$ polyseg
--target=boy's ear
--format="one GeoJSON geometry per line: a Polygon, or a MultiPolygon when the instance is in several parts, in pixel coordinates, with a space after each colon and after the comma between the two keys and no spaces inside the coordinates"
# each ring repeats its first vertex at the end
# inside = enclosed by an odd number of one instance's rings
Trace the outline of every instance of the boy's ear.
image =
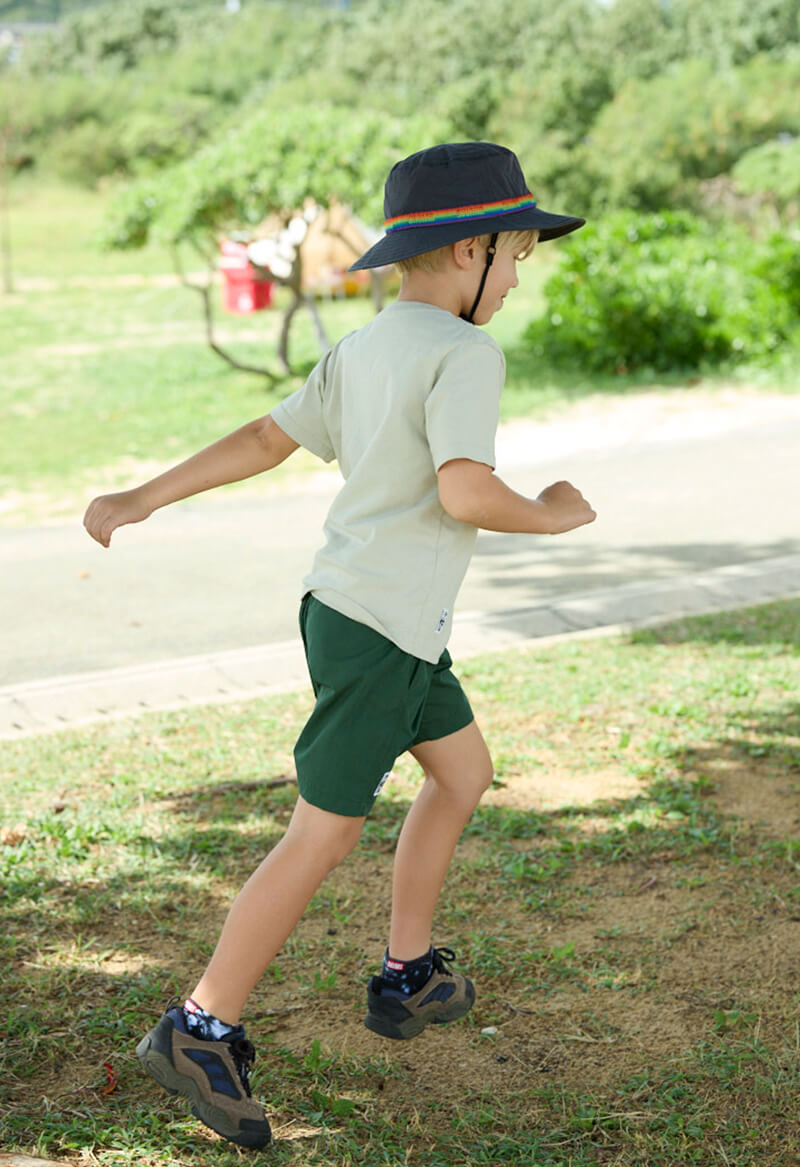
{"type": "Polygon", "coordinates": [[[468,237],[468,238],[460,240],[453,244],[453,257],[455,262],[458,267],[466,270],[472,267],[478,252],[477,237],[468,237]]]}

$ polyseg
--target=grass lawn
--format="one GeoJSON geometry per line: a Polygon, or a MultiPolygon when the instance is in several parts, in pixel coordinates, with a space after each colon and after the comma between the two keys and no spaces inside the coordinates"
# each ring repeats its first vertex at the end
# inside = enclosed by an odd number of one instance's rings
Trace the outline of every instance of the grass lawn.
{"type": "MultiPolygon", "coordinates": [[[[800,1157],[796,1104],[800,1082],[800,999],[796,963],[800,909],[798,794],[800,783],[800,601],[674,623],[612,640],[578,640],[476,659],[461,670],[495,759],[498,780],[464,834],[438,911],[435,942],[454,946],[479,993],[469,1018],[408,1043],[387,1043],[362,1028],[365,976],[376,967],[385,944],[392,845],[420,776],[403,760],[369,820],[359,849],[331,877],[253,996],[246,1021],[260,1054],[255,1081],[277,1135],[268,1159],[276,1164],[453,1167],[468,1164],[535,1164],[539,1167],[681,1167],[685,1164],[796,1167],[800,1157]]],[[[103,1164],[233,1164],[244,1156],[214,1138],[139,1072],[133,1048],[173,992],[188,991],[209,955],[229,900],[285,826],[294,798],[291,748],[310,704],[306,694],[159,715],[4,744],[0,772],[4,802],[0,854],[5,893],[0,948],[3,972],[0,1139],[4,1149],[103,1164]]]]}
{"type": "MultiPolygon", "coordinates": [[[[228,368],[204,344],[199,297],[174,282],[169,254],[157,246],[130,253],[103,253],[95,238],[108,195],[22,181],[13,188],[10,219],[18,292],[0,298],[0,412],[4,418],[0,443],[0,521],[34,521],[79,512],[94,493],[139,481],[270,408],[302,382],[291,377],[272,390],[266,380],[228,368]]],[[[507,351],[508,377],[502,405],[504,419],[545,412],[583,396],[637,392],[653,383],[646,376],[593,378],[538,367],[521,339],[529,321],[544,310],[543,286],[559,255],[556,247],[542,247],[520,270],[521,283],[488,329],[507,351]]],[[[272,365],[281,312],[269,311],[246,317],[225,316],[219,311],[219,339],[241,360],[272,365]]],[[[329,334],[334,340],[369,320],[373,309],[366,299],[322,304],[321,309],[329,334]]],[[[301,314],[293,338],[293,358],[300,369],[310,369],[318,355],[307,314],[301,314]]],[[[789,357],[785,366],[761,375],[769,385],[797,388],[797,360],[789,357]]],[[[292,474],[319,464],[309,454],[292,460],[292,474]]],[[[705,388],[731,380],[720,376],[704,379],[705,388]]],[[[685,376],[661,381],[661,385],[686,384],[685,376]]],[[[739,370],[737,378],[751,380],[755,372],[739,370]]]]}

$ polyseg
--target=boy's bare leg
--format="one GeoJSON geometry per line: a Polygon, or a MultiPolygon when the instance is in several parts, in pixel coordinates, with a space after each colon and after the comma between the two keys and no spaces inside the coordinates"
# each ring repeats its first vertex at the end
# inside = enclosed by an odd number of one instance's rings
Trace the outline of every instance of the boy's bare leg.
{"type": "Polygon", "coordinates": [[[294,928],[311,898],[327,875],[355,847],[365,819],[338,815],[320,809],[299,798],[285,835],[250,877],[231,907],[211,961],[191,996],[198,1005],[223,1021],[233,1025],[238,1023],[242,1009],[252,989],[294,928]]]}
{"type": "Polygon", "coordinates": [[[457,842],[463,829],[493,777],[492,763],[482,735],[474,721],[466,727],[444,738],[419,744],[410,751],[426,773],[425,782],[406,818],[398,840],[394,864],[393,897],[389,952],[397,960],[412,960],[429,950],[433,913],[457,842]]]}

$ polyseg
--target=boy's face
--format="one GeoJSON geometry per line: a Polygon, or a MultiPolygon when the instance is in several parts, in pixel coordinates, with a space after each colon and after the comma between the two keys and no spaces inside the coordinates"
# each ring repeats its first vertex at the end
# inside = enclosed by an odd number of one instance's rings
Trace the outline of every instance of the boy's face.
{"type": "MultiPolygon", "coordinates": [[[[488,323],[496,312],[502,308],[505,297],[511,289],[517,287],[519,282],[516,267],[518,257],[516,252],[498,245],[493,262],[489,270],[483,292],[474,317],[474,324],[481,325],[488,323]]],[[[483,271],[486,259],[486,248],[478,248],[478,263],[474,266],[478,281],[483,271]]],[[[473,294],[473,299],[477,289],[477,282],[473,294]]]]}

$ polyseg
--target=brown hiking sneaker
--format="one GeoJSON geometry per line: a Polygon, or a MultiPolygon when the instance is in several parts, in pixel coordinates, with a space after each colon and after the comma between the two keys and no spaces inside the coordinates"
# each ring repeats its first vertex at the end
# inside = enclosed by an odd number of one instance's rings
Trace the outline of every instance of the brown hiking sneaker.
{"type": "Polygon", "coordinates": [[[448,948],[433,949],[433,971],[428,981],[417,993],[407,996],[396,990],[389,989],[380,976],[371,977],[367,991],[368,1013],[364,1022],[367,1028],[385,1037],[403,1040],[415,1037],[430,1023],[443,1024],[458,1019],[468,1012],[475,999],[474,986],[468,978],[452,972],[444,962],[455,960],[455,953],[448,948]]]}
{"type": "Polygon", "coordinates": [[[186,1097],[196,1118],[231,1142],[250,1148],[264,1148],[271,1140],[271,1130],[262,1107],[252,1099],[248,1072],[255,1058],[254,1047],[246,1040],[244,1028],[240,1026],[219,1040],[199,1039],[188,1033],[182,1008],[170,1003],[160,1021],[140,1042],[136,1052],[145,1070],[166,1090],[186,1097]]]}

